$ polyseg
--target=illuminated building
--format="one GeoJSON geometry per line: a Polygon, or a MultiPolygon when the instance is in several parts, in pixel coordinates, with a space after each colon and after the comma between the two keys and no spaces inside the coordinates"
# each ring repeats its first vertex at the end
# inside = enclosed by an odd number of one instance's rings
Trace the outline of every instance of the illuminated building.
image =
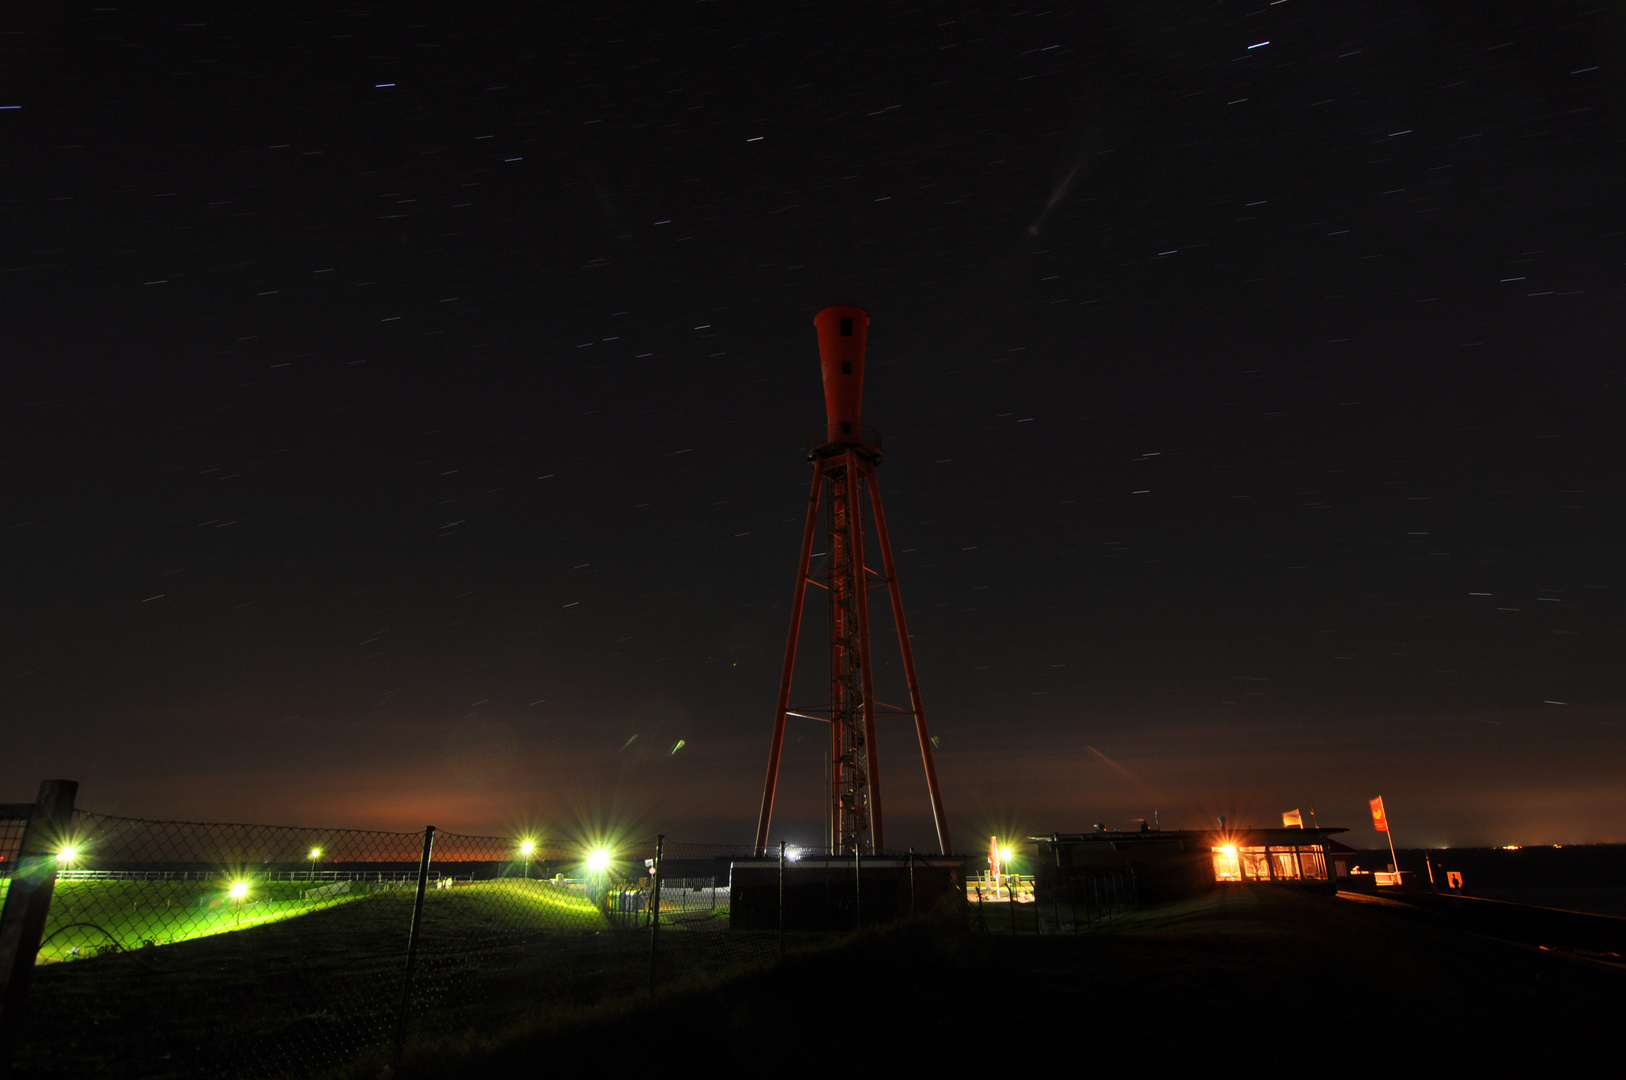
{"type": "Polygon", "coordinates": [[[1353,850],[1329,837],[1348,830],[1340,828],[1283,828],[1204,830],[1142,830],[1134,831],[1101,831],[1028,837],[1034,850],[1033,865],[1036,887],[1042,894],[1060,885],[1064,889],[1093,875],[1132,870],[1140,901],[1157,901],[1195,895],[1221,886],[1254,884],[1289,886],[1334,893],[1342,882],[1347,882],[1353,850]]]}

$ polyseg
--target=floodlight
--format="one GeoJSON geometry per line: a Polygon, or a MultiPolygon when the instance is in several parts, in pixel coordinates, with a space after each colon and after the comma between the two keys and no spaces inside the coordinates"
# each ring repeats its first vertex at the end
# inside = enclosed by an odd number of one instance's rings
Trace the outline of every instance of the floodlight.
{"type": "Polygon", "coordinates": [[[536,845],[534,841],[530,840],[524,840],[521,845],[521,854],[528,859],[534,853],[536,845]]]}
{"type": "Polygon", "coordinates": [[[595,873],[604,873],[610,868],[612,860],[612,854],[607,848],[600,847],[589,850],[585,861],[588,871],[595,873]]]}
{"type": "Polygon", "coordinates": [[[999,849],[1000,858],[1002,862],[1007,862],[1013,859],[1013,849],[1008,846],[1001,846],[999,849]]]}
{"type": "Polygon", "coordinates": [[[239,900],[246,898],[249,888],[248,882],[241,880],[232,883],[230,887],[229,894],[232,899],[239,900]]]}
{"type": "Polygon", "coordinates": [[[59,848],[56,854],[56,858],[59,863],[70,863],[76,860],[79,854],[78,848],[70,844],[59,848]]]}
{"type": "Polygon", "coordinates": [[[318,847],[314,847],[310,849],[308,857],[313,861],[319,859],[322,854],[322,849],[318,847]]]}
{"type": "Polygon", "coordinates": [[[792,847],[787,847],[785,854],[786,860],[793,862],[798,861],[802,855],[800,849],[792,847]]]}

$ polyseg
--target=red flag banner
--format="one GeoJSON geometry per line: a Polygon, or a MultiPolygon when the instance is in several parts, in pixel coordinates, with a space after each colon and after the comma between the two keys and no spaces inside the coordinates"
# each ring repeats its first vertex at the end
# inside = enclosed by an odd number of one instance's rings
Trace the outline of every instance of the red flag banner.
{"type": "Polygon", "coordinates": [[[1382,797],[1380,796],[1369,800],[1375,831],[1389,832],[1382,797]]]}
{"type": "Polygon", "coordinates": [[[1302,813],[1300,809],[1295,808],[1294,810],[1283,812],[1282,817],[1283,827],[1288,828],[1295,827],[1303,829],[1302,813]]]}

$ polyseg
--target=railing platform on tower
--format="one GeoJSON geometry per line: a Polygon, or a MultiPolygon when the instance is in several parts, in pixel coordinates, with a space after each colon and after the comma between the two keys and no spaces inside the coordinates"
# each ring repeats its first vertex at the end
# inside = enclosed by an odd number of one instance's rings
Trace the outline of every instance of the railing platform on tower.
{"type": "Polygon", "coordinates": [[[827,427],[819,427],[807,433],[806,440],[807,459],[810,463],[821,457],[840,452],[845,445],[852,444],[862,454],[878,465],[884,445],[881,430],[867,426],[861,426],[856,433],[856,438],[842,438],[827,427]]]}

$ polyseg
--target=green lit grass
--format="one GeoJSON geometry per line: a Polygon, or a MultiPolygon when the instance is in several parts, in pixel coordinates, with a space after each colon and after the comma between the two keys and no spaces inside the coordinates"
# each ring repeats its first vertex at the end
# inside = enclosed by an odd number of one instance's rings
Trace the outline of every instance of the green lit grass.
{"type": "MultiPolygon", "coordinates": [[[[306,899],[311,883],[251,881],[242,901],[231,900],[229,875],[206,881],[59,881],[40,965],[34,976],[30,1035],[21,1056],[31,1077],[172,1077],[237,1074],[310,1076],[363,1059],[375,1076],[396,1025],[416,883],[352,883],[346,893],[306,899]]],[[[426,889],[408,1026],[410,1037],[486,1043],[539,1020],[646,993],[651,973],[650,931],[644,913],[603,911],[597,895],[551,881],[507,878],[426,889]]],[[[664,905],[658,974],[663,987],[690,982],[778,955],[777,934],[729,932],[726,908],[685,908],[677,897],[664,905]]]]}
{"type": "Polygon", "coordinates": [[[158,881],[60,880],[54,886],[51,908],[37,962],[46,964],[108,953],[167,945],[240,930],[333,908],[396,886],[351,882],[347,890],[306,895],[323,887],[321,883],[250,881],[247,895],[237,900],[230,896],[231,880],[220,878],[207,881],[158,881]]]}
{"type": "MultiPolygon", "coordinates": [[[[295,908],[283,897],[283,915],[251,923],[226,922],[217,909],[190,912],[190,924],[167,922],[163,903],[147,905],[145,918],[173,935],[171,945],[82,954],[69,962],[40,964],[32,979],[29,1033],[17,1059],[23,1075],[42,1078],[189,1078],[198,1076],[265,1075],[311,1076],[387,1038],[395,1019],[414,891],[371,885],[351,898],[295,908]]],[[[222,882],[80,882],[93,887],[74,899],[103,905],[100,926],[113,923],[105,902],[128,891],[108,885],[182,889],[194,900],[224,891],[222,882]]],[[[144,915],[140,909],[119,915],[131,926],[144,915]]]]}
{"type": "MultiPolygon", "coordinates": [[[[50,963],[179,943],[312,914],[383,892],[412,892],[412,882],[346,882],[344,891],[330,891],[331,883],[248,880],[248,893],[240,899],[230,896],[232,879],[221,877],[207,881],[101,880],[58,880],[38,962],[50,963]]],[[[458,883],[445,890],[435,889],[425,932],[440,928],[463,935],[519,925],[544,925],[553,930],[591,932],[609,927],[605,916],[590,897],[550,881],[504,879],[495,881],[458,883]]]]}
{"type": "MultiPolygon", "coordinates": [[[[300,899],[308,883],[255,883],[238,911],[231,906],[228,878],[207,882],[61,881],[47,932],[82,922],[105,928],[121,949],[102,948],[110,939],[91,927],[76,927],[48,945],[56,959],[76,940],[86,943],[70,962],[41,964],[34,977],[31,1032],[22,1057],[34,1077],[172,1077],[237,1073],[309,1076],[378,1051],[394,1031],[416,886],[355,883],[348,894],[315,902],[300,899]]],[[[549,882],[504,879],[426,890],[412,1007],[412,1028],[501,1030],[544,1007],[589,1005],[645,984],[649,968],[649,935],[627,916],[606,917],[587,894],[549,882]]]]}
{"type": "Polygon", "coordinates": [[[546,919],[550,925],[557,925],[561,928],[596,929],[603,925],[604,917],[592,898],[547,880],[501,879],[490,881],[456,883],[445,896],[472,910],[488,908],[508,921],[518,914],[546,919]]]}

